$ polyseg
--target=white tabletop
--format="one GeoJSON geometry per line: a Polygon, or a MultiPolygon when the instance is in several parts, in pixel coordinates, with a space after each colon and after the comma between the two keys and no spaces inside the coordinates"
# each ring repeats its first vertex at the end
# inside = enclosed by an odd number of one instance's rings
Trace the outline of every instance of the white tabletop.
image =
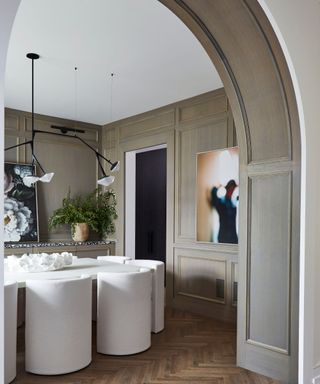
{"type": "Polygon", "coordinates": [[[92,279],[96,279],[99,272],[112,272],[116,273],[127,272],[134,272],[139,271],[139,267],[128,264],[123,264],[107,261],[98,260],[91,258],[80,258],[73,261],[73,264],[60,270],[54,271],[32,273],[24,272],[8,272],[6,262],[4,269],[4,281],[17,281],[19,288],[25,287],[26,280],[47,279],[71,278],[83,275],[84,274],[90,275],[92,279]]]}

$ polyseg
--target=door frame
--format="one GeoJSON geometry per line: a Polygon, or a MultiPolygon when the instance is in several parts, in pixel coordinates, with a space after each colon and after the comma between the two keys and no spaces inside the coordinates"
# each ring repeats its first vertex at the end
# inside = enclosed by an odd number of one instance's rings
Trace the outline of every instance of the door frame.
{"type": "MultiPolygon", "coordinates": [[[[173,276],[169,271],[173,271],[173,253],[174,231],[174,185],[175,181],[174,177],[175,151],[175,133],[172,125],[162,132],[151,135],[136,135],[119,141],[118,157],[125,165],[125,153],[135,151],[143,151],[147,148],[154,148],[162,146],[166,146],[167,152],[167,194],[166,198],[167,203],[166,214],[166,261],[167,265],[166,282],[166,303],[170,304],[172,296],[173,286],[173,276]]],[[[119,180],[116,185],[116,189],[118,204],[117,208],[119,217],[125,217],[126,208],[125,205],[125,196],[127,188],[125,181],[126,170],[123,166],[118,175],[119,180]]],[[[117,236],[120,241],[116,243],[116,254],[124,254],[125,250],[125,225],[124,220],[120,220],[121,222],[117,224],[117,236]]]]}

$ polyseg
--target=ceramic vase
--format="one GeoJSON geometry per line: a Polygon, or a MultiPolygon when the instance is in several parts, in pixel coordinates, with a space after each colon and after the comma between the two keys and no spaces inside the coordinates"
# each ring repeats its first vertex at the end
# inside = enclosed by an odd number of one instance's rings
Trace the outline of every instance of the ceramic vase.
{"type": "Polygon", "coordinates": [[[72,239],[75,241],[85,241],[88,239],[89,235],[89,228],[87,223],[75,223],[72,228],[72,239]]]}

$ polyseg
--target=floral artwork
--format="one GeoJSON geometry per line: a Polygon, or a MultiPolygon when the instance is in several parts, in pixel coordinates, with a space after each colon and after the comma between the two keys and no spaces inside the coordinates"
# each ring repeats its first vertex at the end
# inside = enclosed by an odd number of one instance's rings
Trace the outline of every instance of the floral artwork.
{"type": "Polygon", "coordinates": [[[17,242],[38,241],[37,200],[35,185],[27,186],[23,183],[23,177],[34,174],[34,166],[23,164],[5,163],[4,182],[4,242],[17,242]]]}
{"type": "Polygon", "coordinates": [[[217,243],[238,244],[238,215],[239,193],[239,151],[237,147],[234,147],[197,154],[197,241],[217,243]]]}

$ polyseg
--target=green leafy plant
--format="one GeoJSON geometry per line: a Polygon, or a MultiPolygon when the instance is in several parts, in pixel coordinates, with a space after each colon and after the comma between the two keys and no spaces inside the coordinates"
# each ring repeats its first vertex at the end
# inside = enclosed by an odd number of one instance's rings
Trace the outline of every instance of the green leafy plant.
{"type": "Polygon", "coordinates": [[[116,204],[116,198],[115,194],[113,190],[108,190],[104,191],[102,187],[98,187],[91,195],[91,203],[94,208],[96,215],[96,223],[97,231],[102,237],[111,234],[115,232],[115,227],[114,220],[117,219],[116,204]]]}
{"type": "Polygon", "coordinates": [[[72,234],[74,234],[75,224],[80,223],[88,223],[89,228],[99,233],[102,237],[111,234],[115,232],[115,226],[114,221],[117,217],[116,206],[116,199],[114,191],[110,190],[104,191],[102,187],[98,187],[95,191],[87,195],[71,197],[70,189],[62,202],[62,207],[55,210],[49,220],[49,228],[52,229],[65,224],[70,224],[72,234]]]}
{"type": "Polygon", "coordinates": [[[91,199],[91,195],[71,197],[71,193],[69,189],[67,196],[63,199],[62,203],[62,207],[55,210],[49,220],[49,228],[52,229],[64,224],[68,224],[71,225],[71,231],[74,235],[75,224],[80,223],[87,223],[90,228],[98,232],[96,217],[96,210],[92,204],[91,199]]]}

